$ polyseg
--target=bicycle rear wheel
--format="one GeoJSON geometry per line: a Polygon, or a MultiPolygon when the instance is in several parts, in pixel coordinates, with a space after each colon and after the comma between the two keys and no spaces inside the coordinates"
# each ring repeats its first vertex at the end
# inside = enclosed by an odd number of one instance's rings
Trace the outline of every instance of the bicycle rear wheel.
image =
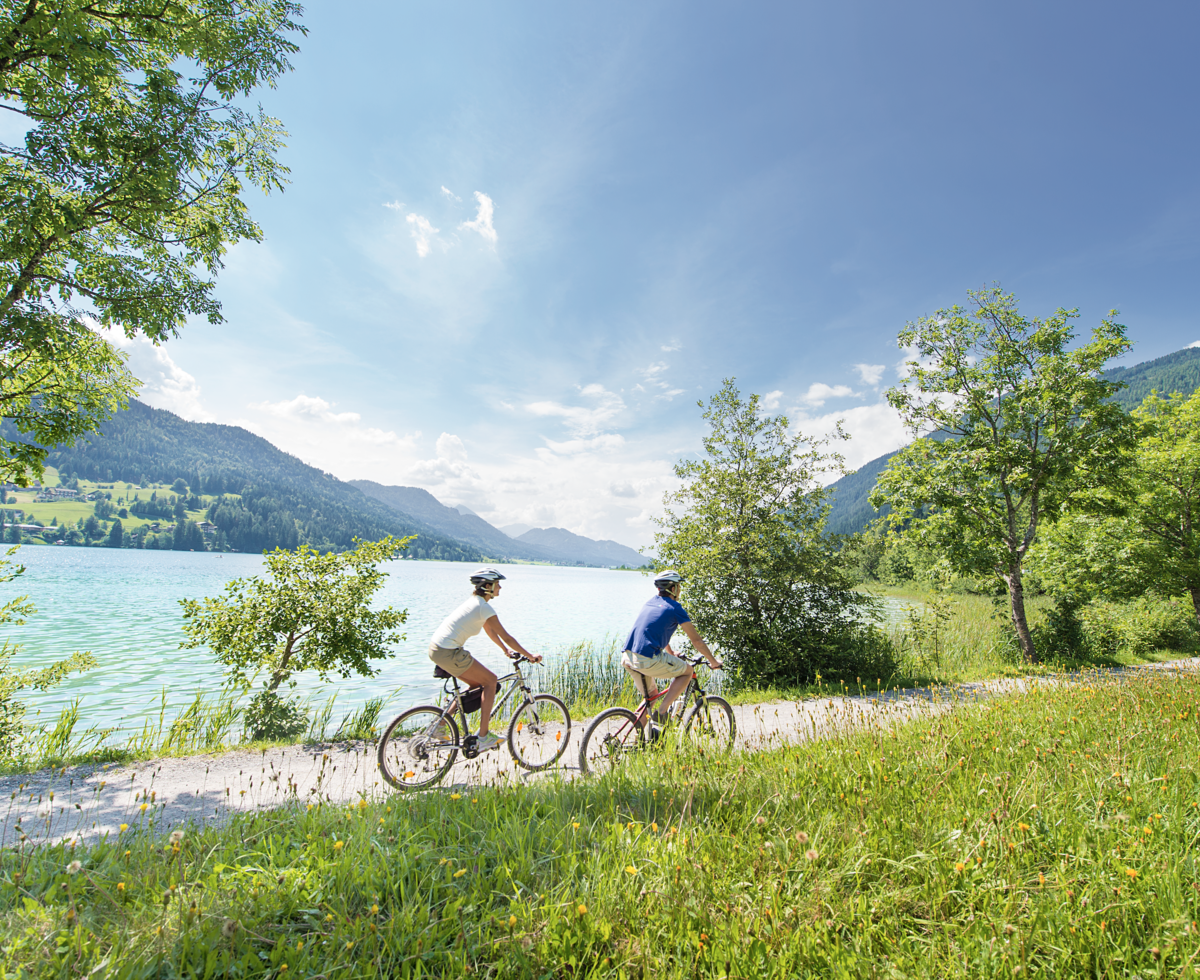
{"type": "Polygon", "coordinates": [[[437,783],[452,766],[458,754],[459,732],[454,718],[432,704],[410,708],[392,721],[385,730],[378,744],[377,755],[380,770],[385,780],[392,786],[400,790],[420,788],[437,783]]]}
{"type": "Polygon", "coordinates": [[[643,748],[645,737],[643,729],[636,723],[634,711],[614,706],[602,712],[589,724],[581,743],[579,757],[579,766],[582,773],[601,775],[619,764],[625,755],[643,748]]]}
{"type": "Polygon", "coordinates": [[[508,727],[507,738],[510,753],[517,764],[530,771],[542,770],[554,764],[564,753],[570,740],[571,722],[568,710],[562,700],[547,694],[538,694],[521,704],[514,713],[508,727]]]}
{"type": "Polygon", "coordinates": [[[736,724],[732,706],[724,699],[718,696],[706,696],[690,707],[684,717],[681,726],[682,742],[705,750],[722,751],[732,748],[736,735],[736,724]]]}

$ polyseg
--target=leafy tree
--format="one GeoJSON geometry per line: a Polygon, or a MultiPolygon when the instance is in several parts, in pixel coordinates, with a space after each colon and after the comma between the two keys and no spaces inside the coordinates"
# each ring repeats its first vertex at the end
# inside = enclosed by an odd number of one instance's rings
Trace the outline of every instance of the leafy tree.
{"type": "Polygon", "coordinates": [[[1153,392],[1133,414],[1141,424],[1141,434],[1128,476],[1131,493],[1129,520],[1148,546],[1147,560],[1140,564],[1147,581],[1170,595],[1185,591],[1189,594],[1200,626],[1200,388],[1187,397],[1179,392],[1166,399],[1153,392]]]}
{"type": "Polygon", "coordinates": [[[1007,587],[1012,623],[1023,655],[1031,661],[1038,658],[1025,614],[1022,565],[1044,518],[1058,516],[1074,495],[1115,477],[1132,438],[1132,426],[1125,410],[1108,400],[1121,385],[1098,377],[1107,362],[1130,348],[1124,327],[1107,318],[1094,329],[1090,343],[1072,348],[1074,310],[1058,310],[1045,320],[1022,317],[1013,296],[995,288],[969,293],[972,309],[955,306],[908,325],[899,335],[900,346],[914,350],[907,379],[887,394],[914,437],[926,434],[898,453],[880,477],[870,502],[876,507],[891,506],[888,522],[901,526],[929,507],[931,513],[920,522],[919,533],[963,575],[999,575],[1007,587]]]}
{"type": "Polygon", "coordinates": [[[106,546],[112,548],[122,548],[124,539],[124,530],[120,519],[114,521],[107,538],[106,542],[106,546]]]}
{"type": "Polygon", "coordinates": [[[97,539],[103,535],[103,530],[95,515],[90,515],[83,524],[82,529],[84,537],[89,541],[97,539]]]}
{"type": "Polygon", "coordinates": [[[277,120],[244,108],[246,96],[289,71],[300,7],[288,0],[64,0],[4,0],[0,5],[0,98],[3,109],[20,117],[26,128],[23,144],[0,146],[0,414],[31,439],[0,441],[0,474],[23,484],[42,473],[48,446],[73,443],[127,404],[136,384],[118,350],[89,327],[97,323],[160,342],[174,336],[189,315],[221,320],[213,282],[229,244],[262,237],[242,198],[247,184],[267,191],[281,187],[286,172],[275,159],[284,134],[277,120]]]}
{"type": "MultiPolygon", "coordinates": [[[[43,668],[20,671],[12,669],[11,660],[20,651],[18,646],[6,641],[0,647],[0,757],[9,758],[17,748],[24,726],[26,707],[17,697],[18,692],[28,689],[46,690],[60,683],[72,672],[89,670],[96,665],[96,660],[90,652],[78,653],[43,668]]],[[[36,608],[27,596],[19,596],[0,606],[0,625],[22,625],[36,612],[36,608]]],[[[5,558],[0,560],[0,584],[11,582],[25,572],[24,566],[13,567],[12,557],[17,548],[10,548],[5,558]]]]}
{"type": "Polygon", "coordinates": [[[305,545],[291,551],[277,549],[265,555],[267,575],[233,580],[226,585],[224,597],[182,601],[186,648],[208,646],[236,682],[248,688],[257,672],[268,671],[263,695],[251,707],[265,717],[255,723],[259,738],[270,733],[270,715],[295,711],[278,700],[277,689],[296,672],[315,669],[326,682],[331,674],[375,676],[370,661],[391,656],[389,646],[405,638],[399,631],[408,614],[390,607],[374,611],[369,604],[386,576],[377,566],[407,546],[408,539],[387,537],[377,542],[357,541],[353,551],[322,554],[305,545]]]}
{"type": "Polygon", "coordinates": [[[819,671],[852,671],[864,639],[859,616],[868,600],[854,591],[847,558],[840,555],[835,542],[823,534],[829,496],[818,480],[823,473],[842,471],[842,457],[825,453],[828,442],[791,434],[787,417],[763,415],[757,394],[743,400],[733,381],[727,379],[702,414],[709,426],[701,459],[681,461],[674,467],[683,487],[664,496],[665,511],[654,539],[660,564],[677,568],[685,576],[684,603],[706,639],[717,644],[727,665],[749,680],[808,680],[819,671]]]}
{"type": "Polygon", "coordinates": [[[171,488],[173,493],[178,495],[187,493],[188,488],[186,482],[181,478],[177,478],[174,482],[171,488]]]}

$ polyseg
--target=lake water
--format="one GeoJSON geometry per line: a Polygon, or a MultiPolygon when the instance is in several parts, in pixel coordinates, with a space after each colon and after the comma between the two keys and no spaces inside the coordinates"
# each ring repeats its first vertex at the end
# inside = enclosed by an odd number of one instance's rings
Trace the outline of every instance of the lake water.
{"type": "MultiPolygon", "coordinates": [[[[100,666],[47,692],[25,692],[24,699],[43,721],[77,696],[82,697],[81,729],[92,725],[140,731],[144,719],[158,716],[160,692],[167,686],[170,706],[182,707],[198,691],[219,689],[222,672],[207,649],[180,650],[183,637],[180,599],[220,595],[227,580],[259,573],[263,560],[257,555],[25,546],[15,556],[28,570],[4,589],[0,602],[27,593],[39,609],[24,626],[6,628],[4,638],[22,645],[14,666],[40,666],[78,650],[91,650],[100,666]]],[[[639,605],[652,594],[652,585],[642,573],[601,569],[505,564],[506,582],[495,607],[506,629],[529,650],[547,655],[581,640],[603,641],[608,635],[627,632],[639,605]]],[[[476,566],[463,563],[403,560],[387,564],[388,579],[378,595],[379,603],[408,610],[407,640],[399,645],[393,659],[376,662],[382,672],[375,678],[356,677],[322,685],[316,677],[299,676],[298,693],[314,693],[321,701],[336,689],[338,697],[334,721],[372,696],[388,695],[385,712],[424,700],[441,689],[427,656],[428,641],[441,619],[470,594],[469,573],[476,566]]],[[[471,644],[474,653],[495,669],[505,663],[496,646],[482,634],[471,644]]]]}

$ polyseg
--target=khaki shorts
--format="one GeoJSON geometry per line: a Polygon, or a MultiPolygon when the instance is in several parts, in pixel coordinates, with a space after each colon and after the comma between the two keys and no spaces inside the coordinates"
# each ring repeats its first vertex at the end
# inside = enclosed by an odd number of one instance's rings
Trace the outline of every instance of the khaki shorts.
{"type": "Polygon", "coordinates": [[[641,689],[644,696],[649,697],[653,692],[645,678],[672,679],[686,674],[692,669],[690,664],[678,657],[665,651],[654,657],[643,656],[627,650],[623,653],[622,660],[623,667],[634,674],[635,681],[641,689]]]}
{"type": "Polygon", "coordinates": [[[462,677],[476,661],[466,648],[443,648],[431,643],[429,650],[429,658],[437,665],[456,677],[462,677]]]}

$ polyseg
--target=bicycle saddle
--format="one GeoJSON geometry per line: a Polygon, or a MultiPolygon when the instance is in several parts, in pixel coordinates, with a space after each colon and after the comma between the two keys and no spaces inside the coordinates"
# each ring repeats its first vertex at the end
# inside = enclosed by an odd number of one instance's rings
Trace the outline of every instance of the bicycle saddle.
{"type": "Polygon", "coordinates": [[[448,679],[454,676],[439,665],[435,665],[435,668],[433,676],[437,679],[448,679]]]}

